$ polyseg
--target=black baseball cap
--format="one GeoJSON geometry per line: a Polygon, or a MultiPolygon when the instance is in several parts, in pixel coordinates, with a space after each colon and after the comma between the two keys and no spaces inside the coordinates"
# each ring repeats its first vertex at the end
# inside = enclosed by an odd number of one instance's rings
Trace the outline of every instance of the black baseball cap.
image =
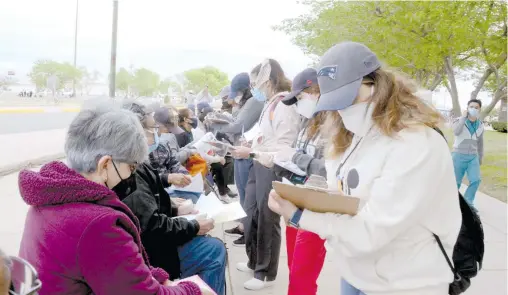
{"type": "Polygon", "coordinates": [[[296,104],[297,100],[296,96],[300,93],[305,89],[310,87],[318,83],[316,70],[312,68],[307,68],[295,76],[292,83],[292,92],[285,96],[285,98],[281,101],[286,105],[291,105],[296,104]]]}
{"type": "Polygon", "coordinates": [[[230,86],[230,90],[228,98],[229,99],[231,100],[235,98],[239,93],[240,92],[250,88],[250,78],[248,74],[249,73],[240,73],[233,78],[230,86]]]}
{"type": "Polygon", "coordinates": [[[381,64],[376,55],[366,46],[362,44],[348,41],[340,43],[330,48],[322,57],[318,69],[317,79],[319,83],[321,96],[316,106],[315,113],[322,111],[333,111],[342,110],[351,106],[356,98],[362,83],[363,78],[381,67],[381,64]]]}

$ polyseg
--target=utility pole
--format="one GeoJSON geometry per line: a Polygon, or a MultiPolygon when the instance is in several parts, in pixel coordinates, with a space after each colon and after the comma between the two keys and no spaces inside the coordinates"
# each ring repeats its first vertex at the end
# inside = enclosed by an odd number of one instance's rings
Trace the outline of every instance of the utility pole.
{"type": "Polygon", "coordinates": [[[110,77],[109,94],[110,98],[115,98],[116,80],[116,62],[117,40],[117,35],[118,13],[118,0],[113,0],[113,16],[112,35],[111,56],[110,73],[110,77]]]}
{"type": "MultiPolygon", "coordinates": [[[[77,68],[77,44],[78,26],[79,6],[79,0],[76,0],[76,8],[75,25],[74,52],[74,63],[73,61],[74,68],[77,68]]],[[[76,81],[77,80],[73,79],[73,96],[76,96],[76,81]]]]}

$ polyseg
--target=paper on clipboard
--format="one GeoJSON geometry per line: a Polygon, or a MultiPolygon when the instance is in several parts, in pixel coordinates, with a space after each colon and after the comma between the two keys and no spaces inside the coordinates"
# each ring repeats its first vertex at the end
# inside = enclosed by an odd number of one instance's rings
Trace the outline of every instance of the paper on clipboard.
{"type": "Polygon", "coordinates": [[[298,207],[301,208],[316,212],[324,213],[328,212],[352,215],[356,215],[360,203],[360,199],[353,197],[343,195],[338,192],[333,192],[322,189],[290,185],[275,181],[272,183],[274,189],[281,197],[290,201],[298,207]]]}
{"type": "Polygon", "coordinates": [[[204,189],[204,182],[201,173],[199,173],[194,176],[193,176],[190,184],[184,187],[178,187],[173,190],[177,191],[188,192],[198,193],[202,193],[204,189]]]}

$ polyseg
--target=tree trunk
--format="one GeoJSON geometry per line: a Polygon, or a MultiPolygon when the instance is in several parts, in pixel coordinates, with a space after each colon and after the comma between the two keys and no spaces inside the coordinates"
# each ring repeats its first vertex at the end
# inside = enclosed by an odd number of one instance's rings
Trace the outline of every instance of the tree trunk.
{"type": "Polygon", "coordinates": [[[492,68],[488,67],[478,82],[474,90],[471,92],[470,99],[477,99],[477,97],[479,93],[483,87],[485,83],[490,76],[493,72],[492,68]]]}
{"type": "Polygon", "coordinates": [[[482,120],[490,114],[490,113],[495,107],[501,98],[501,96],[494,96],[492,100],[489,105],[482,108],[482,111],[480,115],[480,119],[482,119],[482,120]]]}
{"type": "Polygon", "coordinates": [[[447,76],[449,83],[449,87],[447,87],[451,96],[452,100],[452,115],[455,117],[459,117],[461,113],[461,111],[458,92],[455,77],[454,71],[452,63],[450,56],[446,56],[444,60],[444,65],[447,76]]]}
{"type": "Polygon", "coordinates": [[[428,89],[432,91],[434,91],[441,83],[443,79],[442,75],[443,74],[439,73],[435,75],[433,80],[431,84],[429,85],[428,89]]]}
{"type": "Polygon", "coordinates": [[[504,98],[501,99],[501,104],[499,113],[498,117],[498,121],[501,122],[508,122],[508,110],[507,97],[505,94],[504,98]]]}

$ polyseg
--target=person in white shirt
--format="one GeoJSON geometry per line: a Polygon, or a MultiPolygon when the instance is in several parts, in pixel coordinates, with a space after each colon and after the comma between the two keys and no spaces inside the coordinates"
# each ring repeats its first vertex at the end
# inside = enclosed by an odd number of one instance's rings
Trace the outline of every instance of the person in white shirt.
{"type": "Polygon", "coordinates": [[[300,209],[272,191],[270,195],[269,206],[296,227],[317,233],[326,240],[327,249],[335,255],[342,280],[340,295],[427,295],[448,294],[449,283],[453,281],[453,275],[433,235],[439,236],[450,258],[462,223],[452,160],[447,144],[441,135],[435,130],[441,123],[442,119],[439,113],[414,94],[416,88],[410,82],[397,74],[383,69],[375,54],[362,44],[351,42],[343,42],[329,49],[322,58],[318,70],[318,82],[322,93],[314,112],[332,111],[324,130],[330,130],[330,146],[326,160],[328,188],[360,199],[358,213],[354,216],[329,213],[318,213],[300,209]]]}
{"type": "Polygon", "coordinates": [[[247,214],[244,224],[245,245],[249,262],[237,264],[237,270],[253,274],[253,278],[244,283],[244,288],[251,290],[260,290],[273,284],[277,275],[281,242],[280,215],[273,212],[268,208],[268,195],[272,187],[272,181],[279,179],[273,169],[273,158],[280,150],[289,146],[296,140],[301,119],[295,105],[288,106],[281,102],[291,89],[291,81],[287,79],[279,63],[272,58],[255,67],[251,73],[252,98],[265,103],[258,122],[259,132],[252,141],[252,147],[236,146],[232,153],[234,157],[242,159],[249,158],[253,159],[253,165],[250,169],[245,192],[245,198],[243,206],[247,214]]]}

